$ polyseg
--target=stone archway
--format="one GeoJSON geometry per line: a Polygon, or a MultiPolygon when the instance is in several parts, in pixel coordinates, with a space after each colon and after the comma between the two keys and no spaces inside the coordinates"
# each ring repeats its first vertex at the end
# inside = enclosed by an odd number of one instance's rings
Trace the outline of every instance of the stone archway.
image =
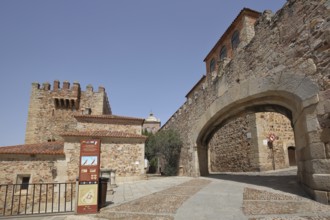
{"type": "Polygon", "coordinates": [[[329,13],[329,8],[326,1],[291,1],[287,2],[279,12],[273,15],[265,11],[255,24],[255,36],[246,46],[239,48],[230,62],[221,64],[218,72],[207,73],[191,91],[191,97],[187,97],[187,101],[178,109],[164,126],[164,129],[173,129],[178,131],[183,141],[179,164],[184,168],[184,174],[191,176],[208,175],[208,169],[207,143],[213,132],[224,122],[240,112],[245,112],[258,106],[278,106],[289,111],[292,115],[291,120],[294,130],[298,172],[298,178],[308,193],[318,201],[329,204],[330,199],[330,90],[328,53],[329,47],[329,22],[326,18],[329,13]]]}
{"type": "Polygon", "coordinates": [[[317,200],[328,204],[328,192],[330,192],[330,164],[325,155],[325,144],[321,139],[320,133],[321,129],[317,117],[317,108],[325,103],[319,103],[319,93],[318,86],[311,81],[303,76],[285,73],[271,75],[265,78],[253,79],[248,79],[229,88],[210,105],[202,115],[196,124],[194,131],[194,140],[196,140],[196,172],[202,175],[208,175],[208,165],[207,144],[210,137],[219,126],[229,118],[236,114],[260,107],[270,108],[273,111],[288,114],[293,126],[295,136],[296,152],[296,157],[298,165],[298,179],[303,185],[306,190],[317,200]]]}

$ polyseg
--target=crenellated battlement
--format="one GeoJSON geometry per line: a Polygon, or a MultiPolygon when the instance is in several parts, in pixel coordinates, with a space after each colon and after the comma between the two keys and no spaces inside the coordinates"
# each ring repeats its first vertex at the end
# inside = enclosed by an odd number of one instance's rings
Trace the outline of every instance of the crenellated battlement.
{"type": "Polygon", "coordinates": [[[63,81],[61,84],[59,80],[55,80],[52,85],[48,82],[40,84],[37,82],[32,83],[32,88],[29,108],[29,112],[26,133],[26,143],[32,143],[41,142],[49,140],[62,140],[58,134],[64,131],[74,130],[76,126],[76,120],[72,115],[86,112],[93,115],[112,114],[107,95],[103,86],[99,86],[97,91],[94,91],[93,86],[89,85],[86,86],[86,90],[82,90],[80,84],[76,81],[72,83],[68,81],[63,81]]]}
{"type": "MultiPolygon", "coordinates": [[[[72,86],[71,86],[69,81],[63,81],[62,86],[61,88],[60,81],[58,80],[54,80],[52,88],[51,85],[49,82],[42,83],[42,85],[41,85],[37,82],[33,82],[32,84],[32,88],[36,90],[41,90],[55,92],[62,92],[62,93],[71,91],[76,92],[80,92],[82,91],[80,85],[80,83],[76,81],[73,82],[72,86]]],[[[88,84],[85,91],[88,92],[94,92],[94,89],[92,85],[90,84],[88,84]]],[[[98,91],[96,92],[101,93],[105,92],[105,88],[103,86],[99,86],[98,91]]]]}

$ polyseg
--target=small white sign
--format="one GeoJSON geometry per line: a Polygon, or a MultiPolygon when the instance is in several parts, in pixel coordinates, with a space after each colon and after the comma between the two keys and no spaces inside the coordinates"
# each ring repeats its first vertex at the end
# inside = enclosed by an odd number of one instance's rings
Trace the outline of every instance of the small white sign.
{"type": "Polygon", "coordinates": [[[268,146],[268,140],[266,139],[263,140],[263,145],[266,146],[268,146]]]}

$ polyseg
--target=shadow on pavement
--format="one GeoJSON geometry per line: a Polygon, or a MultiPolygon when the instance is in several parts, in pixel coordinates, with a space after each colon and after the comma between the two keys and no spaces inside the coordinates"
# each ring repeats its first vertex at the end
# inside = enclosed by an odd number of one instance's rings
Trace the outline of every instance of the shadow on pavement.
{"type": "Polygon", "coordinates": [[[266,187],[270,188],[284,192],[311,199],[305,192],[302,187],[297,180],[297,176],[295,170],[289,172],[267,173],[238,173],[240,174],[233,173],[227,174],[229,173],[223,174],[211,174],[206,177],[217,179],[232,181],[266,187]]]}

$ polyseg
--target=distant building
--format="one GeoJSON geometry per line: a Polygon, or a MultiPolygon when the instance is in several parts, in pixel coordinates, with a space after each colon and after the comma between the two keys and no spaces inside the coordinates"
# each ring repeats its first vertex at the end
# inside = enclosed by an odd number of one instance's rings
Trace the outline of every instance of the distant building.
{"type": "Polygon", "coordinates": [[[143,130],[148,132],[151,133],[155,133],[160,129],[161,125],[161,124],[160,120],[156,118],[153,114],[154,113],[150,113],[149,117],[145,119],[143,126],[143,130]]]}

